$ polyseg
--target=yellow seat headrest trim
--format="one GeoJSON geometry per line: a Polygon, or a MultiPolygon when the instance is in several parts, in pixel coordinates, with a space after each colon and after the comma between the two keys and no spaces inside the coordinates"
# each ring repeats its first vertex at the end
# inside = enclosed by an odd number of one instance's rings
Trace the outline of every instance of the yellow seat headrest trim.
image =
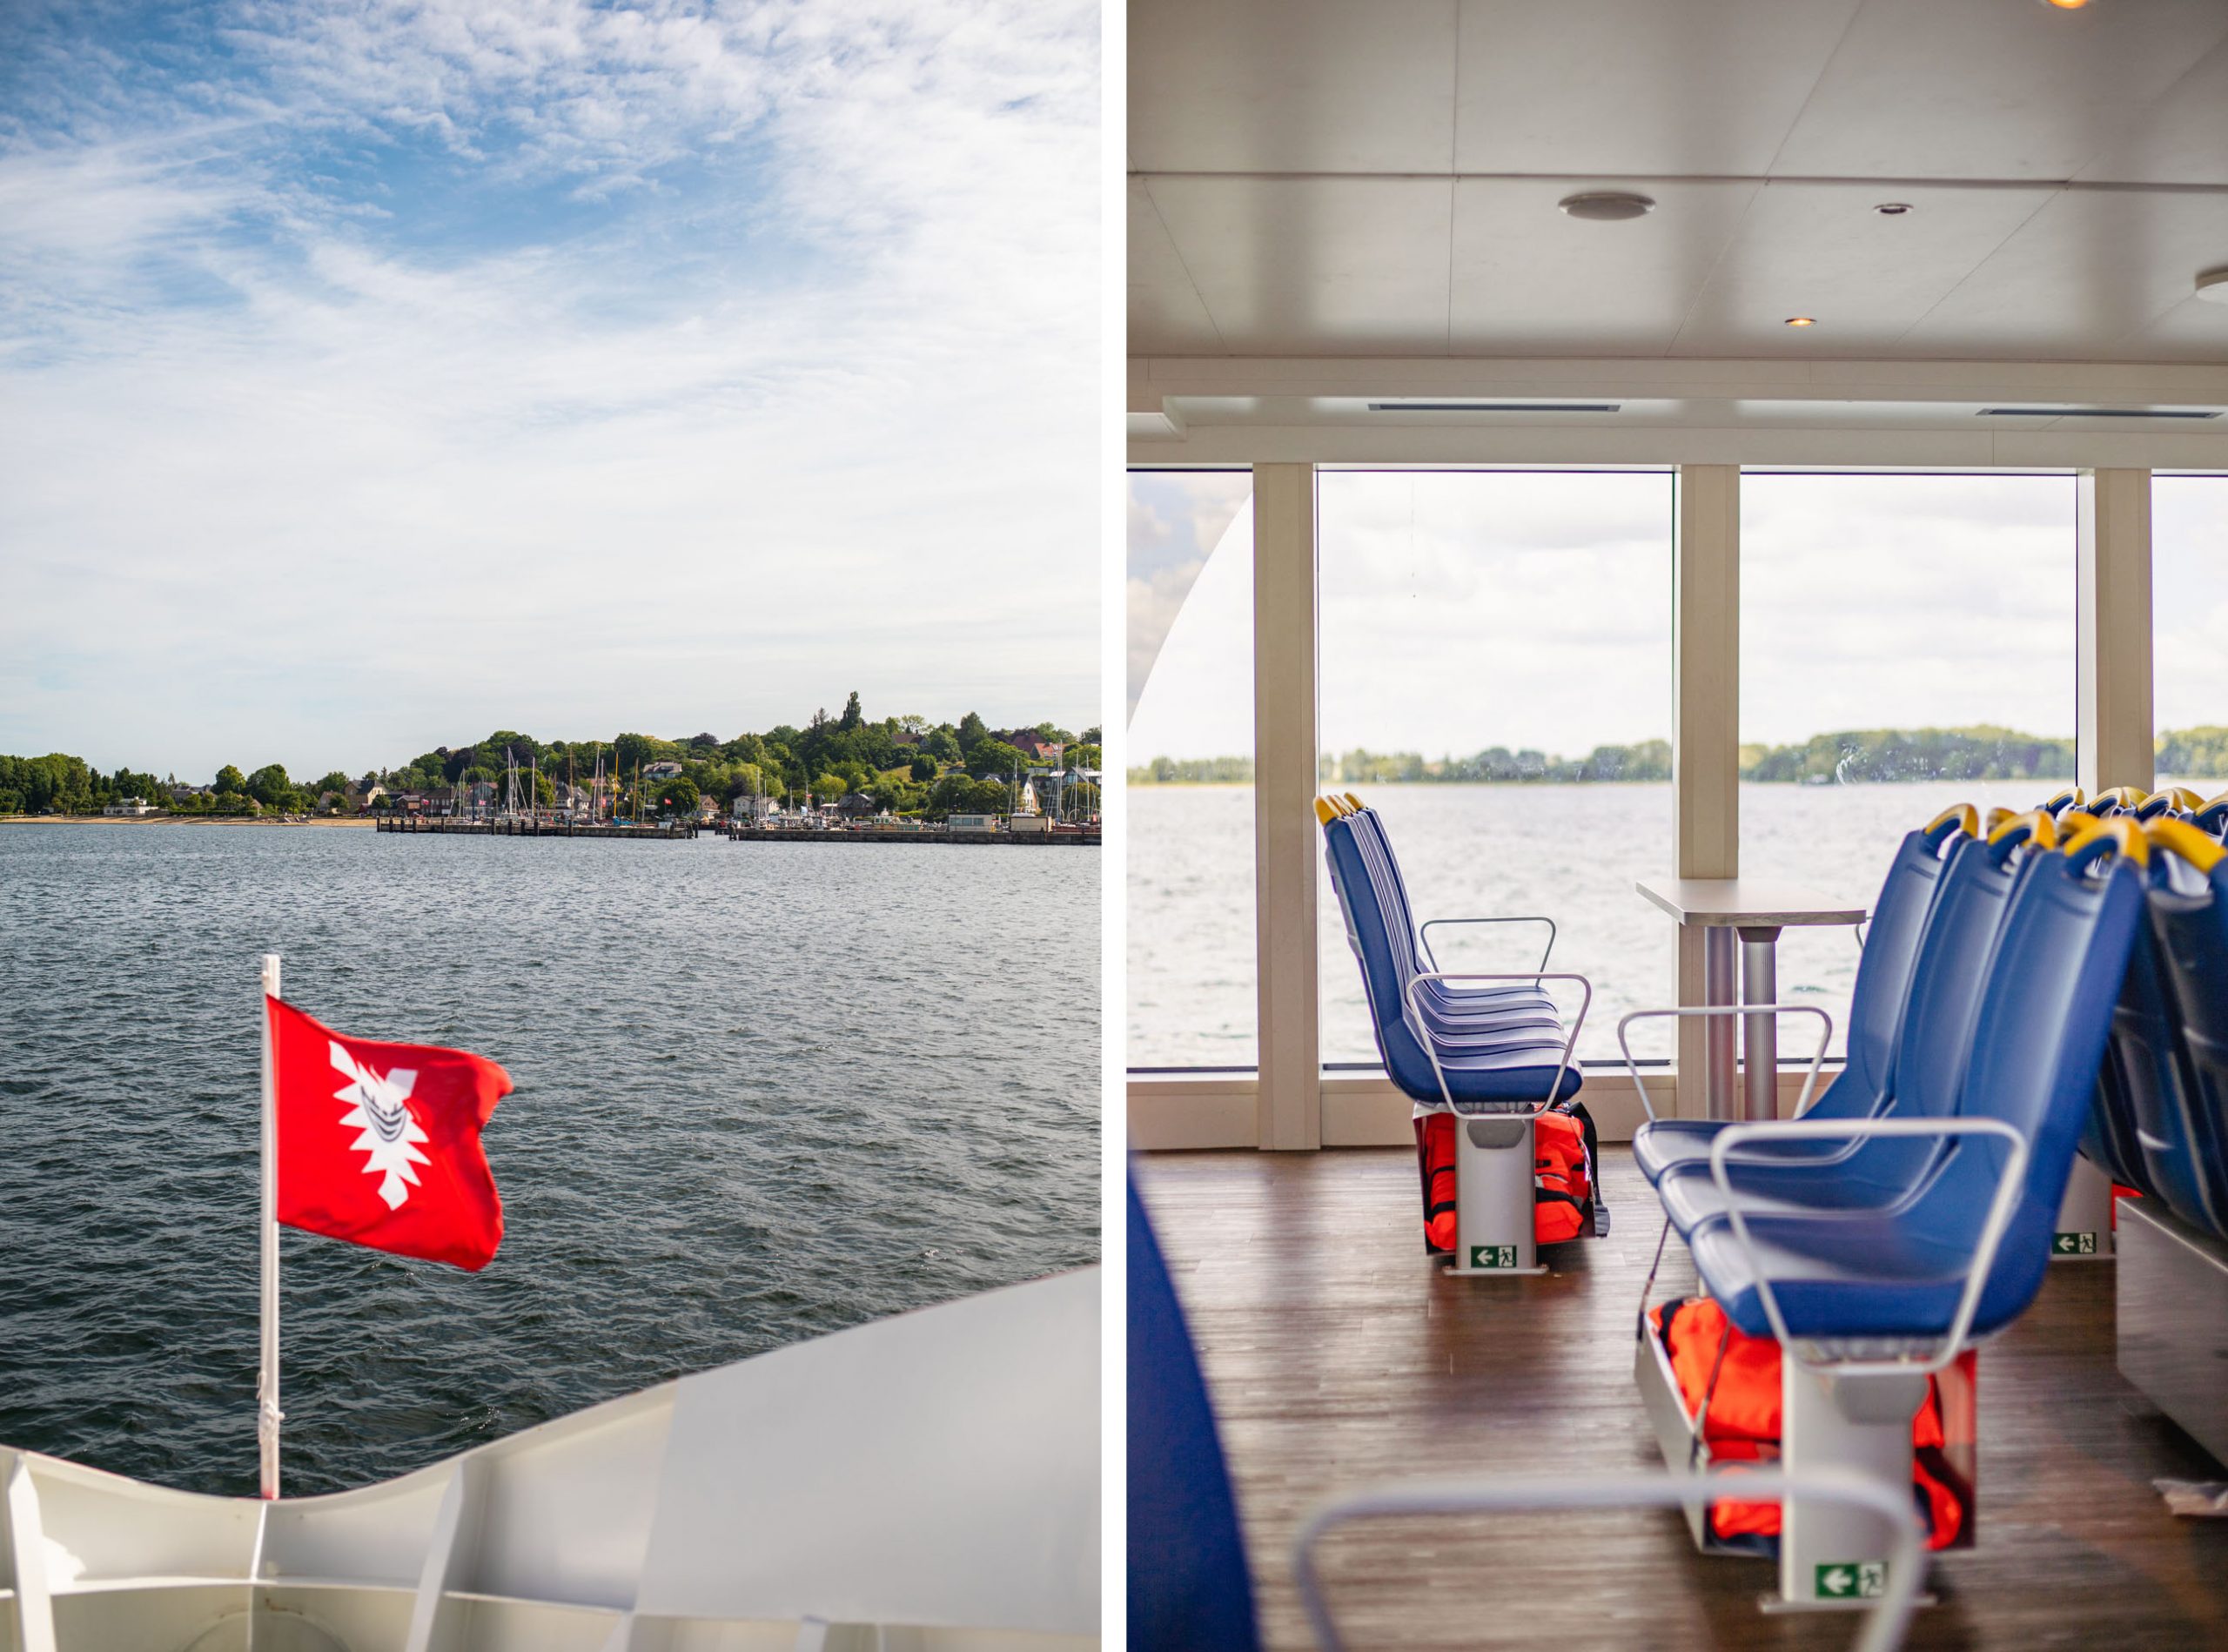
{"type": "Polygon", "coordinates": [[[1991,808],[1985,817],[1983,829],[1990,838],[1993,839],[1996,828],[2004,822],[2017,817],[2020,812],[2007,806],[1997,805],[1991,808]]]}
{"type": "Polygon", "coordinates": [[[2024,829],[2032,849],[2041,850],[2052,850],[2057,844],[2057,821],[2045,810],[2036,809],[2021,813],[2005,811],[2007,816],[1991,826],[1986,841],[1993,844],[2024,829]]]}
{"type": "Polygon", "coordinates": [[[1978,836],[1981,833],[1981,825],[1976,808],[1969,803],[1958,803],[1945,809],[1931,820],[1924,829],[1929,834],[1948,821],[1957,819],[1963,833],[1969,836],[1978,836]]]}
{"type": "Polygon", "coordinates": [[[1314,802],[1314,809],[1319,823],[1325,827],[1339,816],[1339,812],[1331,800],[1319,796],[1314,802]]]}
{"type": "Polygon", "coordinates": [[[1351,812],[1359,812],[1366,807],[1357,795],[1348,791],[1344,796],[1345,800],[1351,807],[1351,812]]]}
{"type": "Polygon", "coordinates": [[[2192,788],[2177,785],[2165,789],[2172,807],[2183,810],[2193,812],[2204,807],[2205,801],[2192,788]]]}
{"type": "Polygon", "coordinates": [[[2142,825],[2123,816],[2107,819],[2091,818],[2070,836],[2062,840],[2058,847],[2070,856],[2101,835],[2113,838],[2119,854],[2139,867],[2148,864],[2149,843],[2142,825]]]}
{"type": "Polygon", "coordinates": [[[2228,849],[2187,822],[2161,817],[2144,823],[2144,832],[2151,843],[2160,850],[2173,854],[2199,871],[2208,873],[2225,858],[2228,858],[2228,849]]]}
{"type": "Polygon", "coordinates": [[[2129,785],[2123,785],[2100,791],[2096,800],[2098,803],[2113,802],[2131,810],[2140,807],[2149,800],[2149,795],[2142,789],[2129,785]]]}

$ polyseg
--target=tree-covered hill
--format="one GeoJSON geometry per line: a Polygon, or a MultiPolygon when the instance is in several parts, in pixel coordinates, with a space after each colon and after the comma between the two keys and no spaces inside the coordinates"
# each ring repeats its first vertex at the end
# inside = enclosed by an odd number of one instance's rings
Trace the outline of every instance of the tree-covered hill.
{"type": "Polygon", "coordinates": [[[219,816],[307,812],[326,794],[428,791],[486,780],[502,785],[509,760],[536,775],[543,803],[554,802],[559,784],[587,786],[598,768],[631,786],[638,771],[666,762],[680,765],[680,774],[645,786],[645,802],[710,796],[722,802],[743,796],[838,797],[862,791],[893,810],[937,813],[1010,807],[1004,778],[1044,764],[1014,741],[1059,744],[1064,767],[1097,769],[1100,760],[1097,728],[1075,735],[1046,721],[1029,728],[993,730],[973,711],[954,723],[911,715],[869,720],[854,692],[839,716],[816,711],[802,729],[786,724],[723,741],[708,732],[673,739],[632,732],[605,738],[542,740],[517,730],[499,730],[468,744],[437,747],[397,766],[352,776],[336,769],[314,781],[297,782],[277,763],[246,771],[228,764],[205,782],[122,769],[106,776],[73,755],[0,756],[0,814],[97,813],[111,802],[136,796],[177,813],[219,816]]]}
{"type": "MultiPolygon", "coordinates": [[[[1782,746],[1746,745],[1740,751],[1740,775],[1747,781],[1817,783],[1949,780],[2072,780],[2076,751],[2071,739],[2037,736],[1990,725],[1963,728],[1847,730],[1817,735],[1804,742],[1782,746]]],[[[1580,759],[1493,746],[1472,755],[1427,760],[1419,751],[1379,753],[1359,749],[1322,756],[1320,779],[1327,784],[1668,781],[1671,776],[1670,742],[1651,739],[1629,745],[1601,745],[1580,759]]],[[[2156,740],[2156,774],[2178,778],[2228,777],[2228,727],[2210,726],[2164,732],[2156,740]]],[[[1183,760],[1156,757],[1127,771],[1132,784],[1251,782],[1254,776],[1250,756],[1183,760]]]]}

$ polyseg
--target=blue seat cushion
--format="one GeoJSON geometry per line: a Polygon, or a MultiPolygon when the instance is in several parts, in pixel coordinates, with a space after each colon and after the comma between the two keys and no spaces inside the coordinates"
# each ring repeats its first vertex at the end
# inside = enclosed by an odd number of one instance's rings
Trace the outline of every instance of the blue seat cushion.
{"type": "MultiPolygon", "coordinates": [[[[1828,1162],[1729,1165],[1728,1172],[1743,1214],[1752,1220],[1763,1214],[1797,1216],[1807,1211],[1889,1211],[1910,1196],[1919,1175],[1940,1150],[1936,1143],[1900,1139],[1893,1143],[1873,1142],[1828,1162]]],[[[1667,1218],[1683,1236],[1722,1214],[1728,1202],[1704,1161],[1672,1166],[1655,1186],[1667,1218]]],[[[1822,1143],[1829,1152],[1847,1143],[1822,1143]]]]}
{"type": "MultiPolygon", "coordinates": [[[[1882,1215],[1853,1213],[1829,1218],[1759,1216],[1748,1219],[1749,1233],[1791,1333],[1799,1337],[1923,1337],[1945,1334],[1952,1321],[1970,1258],[1970,1240],[1943,1242],[1913,1223],[1882,1215]]],[[[1701,1283],[1742,1332],[1758,1337],[1773,1333],[1755,1287],[1754,1271],[1728,1221],[1720,1216],[1693,1230],[1688,1239],[1701,1283]]],[[[1984,1319],[1976,1321],[1976,1334],[1997,1328],[1984,1319]]]]}
{"type": "MultiPolygon", "coordinates": [[[[1716,1136],[1731,1121],[1688,1119],[1661,1119],[1642,1125],[1632,1142],[1635,1163],[1653,1185],[1674,1170],[1698,1167],[1706,1178],[1709,1155],[1716,1136]]],[[[1842,1144],[1822,1140],[1760,1140],[1741,1145],[1737,1152],[1746,1158],[1768,1158],[1794,1164],[1812,1163],[1837,1157],[1842,1144]]],[[[1809,1117],[1822,1116],[1815,1106],[1809,1117]]]]}
{"type": "MultiPolygon", "coordinates": [[[[1562,1042],[1559,1038],[1552,1043],[1529,1043],[1500,1050],[1450,1055],[1442,1050],[1440,1060],[1447,1090],[1455,1102],[1537,1104],[1551,1098],[1547,1091],[1562,1054],[1562,1042]]],[[[1583,1075],[1574,1058],[1555,1088],[1552,1100],[1566,1099],[1580,1090],[1583,1075]]]]}

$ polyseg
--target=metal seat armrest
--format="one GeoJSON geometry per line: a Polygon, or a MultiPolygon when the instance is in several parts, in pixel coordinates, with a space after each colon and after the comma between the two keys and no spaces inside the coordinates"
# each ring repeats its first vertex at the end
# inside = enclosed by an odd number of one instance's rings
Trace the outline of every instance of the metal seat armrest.
{"type": "MultiPolygon", "coordinates": [[[[1691,1507],[1711,1501],[1728,1489],[1722,1479],[1708,1475],[1631,1474],[1578,1478],[1559,1475],[1397,1482],[1359,1490],[1316,1508],[1305,1521],[1292,1546],[1295,1581],[1315,1639],[1325,1652],[1339,1652],[1344,1645],[1325,1598],[1314,1552],[1324,1536],[1341,1526],[1371,1518],[1466,1515],[1486,1513],[1628,1507],[1691,1507]]],[[[1877,1515],[1893,1536],[1884,1591],[1869,1607],[1853,1643],[1853,1652],[1895,1652],[1904,1638],[1922,1583],[1926,1561],[1918,1521],[1907,1488],[1891,1487],[1846,1469],[1819,1467],[1790,1473],[1777,1469],[1744,1470],[1736,1481],[1742,1501],[1811,1500],[1865,1510],[1877,1515]]]]}
{"type": "Polygon", "coordinates": [[[1557,926],[1553,919],[1543,915],[1511,915],[1507,916],[1465,917],[1434,918],[1422,924],[1419,935],[1426,959],[1434,971],[1439,968],[1429,942],[1429,930],[1434,926],[1471,924],[1526,923],[1546,923],[1548,932],[1547,942],[1539,966],[1541,970],[1546,969],[1558,935],[1557,926]]]}
{"type": "Polygon", "coordinates": [[[1564,1043],[1559,1064],[1544,1102],[1530,1110],[1533,1117],[1546,1111],[1556,1100],[1563,1074],[1568,1070],[1577,1040],[1591,1004],[1593,991],[1589,978],[1577,972],[1465,972],[1433,970],[1418,972],[1404,988],[1404,997],[1412,1025],[1433,1067],[1443,1099],[1449,1111],[1459,1111],[1447,1084],[1434,1040],[1424,1019],[1418,990],[1428,981],[1554,980],[1578,982],[1585,995],[1564,1043]]]}
{"type": "Polygon", "coordinates": [[[1659,1118],[1646,1091],[1639,1067],[1630,1051],[1627,1030],[1634,1022],[1655,1018],[1708,1017],[1715,1016],[1795,1013],[1817,1016],[1822,1023],[1819,1041],[1797,1101],[1797,1117],[1809,1107],[1833,1030],[1832,1016],[1821,1006],[1809,1004],[1773,1004],[1670,1007],[1631,1011],[1619,1020],[1617,1032],[1620,1047],[1628,1075],[1632,1078],[1649,1121],[1659,1118]]]}
{"type": "MultiPolygon", "coordinates": [[[[1879,1372],[1930,1375],[1951,1364],[1965,1345],[1997,1252],[2015,1210],[2030,1153],[2027,1139],[2008,1122],[1990,1117],[1762,1121],[1730,1125],[1711,1143],[1710,1172],[1725,1202],[1724,1213],[1755,1278],[1760,1302],[1786,1357],[1807,1370],[1847,1375],[1879,1372]],[[1935,1137],[1943,1138],[1976,1135],[1995,1136],[2008,1140],[2011,1146],[1978,1236],[1956,1313],[1936,1353],[1922,1366],[1907,1361],[1820,1361],[1806,1359],[1789,1331],[1756,1249],[1729,1176],[1728,1150],[1739,1141],[1761,1138],[1935,1137]]],[[[1830,1222],[1836,1213],[1819,1211],[1803,1219],[1830,1222]]]]}

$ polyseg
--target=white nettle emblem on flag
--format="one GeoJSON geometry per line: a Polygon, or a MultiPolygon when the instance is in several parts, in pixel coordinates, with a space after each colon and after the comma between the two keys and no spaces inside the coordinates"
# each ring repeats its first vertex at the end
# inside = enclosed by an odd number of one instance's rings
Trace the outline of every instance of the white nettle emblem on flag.
{"type": "Polygon", "coordinates": [[[431,1163],[415,1145],[429,1139],[406,1105],[417,1076],[416,1070],[395,1068],[384,1076],[357,1062],[337,1041],[329,1041],[331,1064],[348,1082],[335,1092],[335,1098],[349,1105],[340,1122],[343,1127],[357,1126],[361,1132],[352,1147],[368,1154],[364,1173],[382,1176],[379,1194],[392,1211],[406,1201],[409,1188],[419,1184],[413,1165],[431,1163]]]}

